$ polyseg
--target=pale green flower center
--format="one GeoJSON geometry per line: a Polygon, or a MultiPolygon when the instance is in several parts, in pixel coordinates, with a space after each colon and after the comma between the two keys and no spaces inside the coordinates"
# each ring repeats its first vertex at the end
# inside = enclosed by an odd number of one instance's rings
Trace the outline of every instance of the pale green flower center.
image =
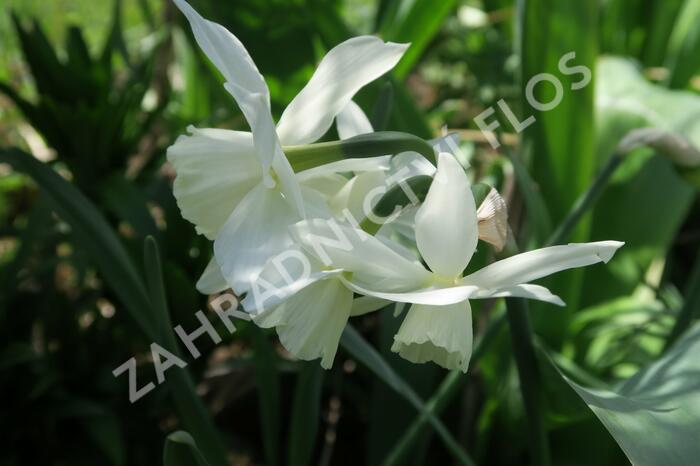
{"type": "Polygon", "coordinates": [[[272,189],[276,187],[279,183],[279,178],[277,174],[274,169],[270,167],[267,172],[263,174],[263,183],[268,189],[272,189]]]}
{"type": "Polygon", "coordinates": [[[461,278],[461,276],[451,277],[442,276],[434,273],[432,276],[432,280],[433,284],[441,286],[454,286],[458,285],[461,278]]]}

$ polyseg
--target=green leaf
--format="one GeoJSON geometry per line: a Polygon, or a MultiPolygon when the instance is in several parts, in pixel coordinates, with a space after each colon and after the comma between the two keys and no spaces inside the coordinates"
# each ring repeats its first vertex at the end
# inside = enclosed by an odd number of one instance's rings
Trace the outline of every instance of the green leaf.
{"type": "Polygon", "coordinates": [[[697,52],[700,45],[700,3],[696,0],[686,0],[677,18],[668,46],[666,64],[670,72],[668,83],[671,88],[684,88],[700,68],[700,56],[697,52]]]}
{"type": "MultiPolygon", "coordinates": [[[[411,450],[416,440],[425,429],[428,421],[428,413],[440,414],[460,392],[460,390],[469,378],[458,371],[451,371],[443,380],[426,404],[426,412],[419,414],[405,431],[401,438],[390,451],[382,463],[383,466],[392,466],[402,464],[403,459],[411,450]]],[[[470,365],[475,368],[482,357],[492,344],[505,323],[505,314],[501,313],[500,315],[494,315],[488,324],[481,337],[475,345],[470,365]]]]}
{"type": "Polygon", "coordinates": [[[405,77],[421,57],[425,50],[439,30],[448,14],[450,14],[459,2],[455,0],[445,0],[437,2],[433,0],[404,0],[397,2],[396,8],[385,9],[379,33],[388,40],[403,43],[411,43],[411,45],[395,68],[393,73],[400,79],[405,77]]]}
{"type": "Polygon", "coordinates": [[[153,218],[147,207],[144,194],[131,182],[126,179],[120,174],[116,174],[111,176],[101,183],[99,188],[99,192],[101,199],[105,206],[121,220],[127,222],[134,230],[138,237],[143,238],[149,235],[157,238],[161,235],[156,226],[153,218]]]}
{"type": "MultiPolygon", "coordinates": [[[[175,366],[168,369],[166,381],[170,387],[176,409],[182,422],[194,436],[203,450],[204,454],[213,465],[222,466],[227,464],[226,458],[227,454],[211,417],[202,400],[197,394],[194,384],[187,369],[175,366]]],[[[182,357],[175,336],[168,310],[162,275],[162,267],[157,244],[152,237],[147,237],[144,243],[144,261],[146,281],[151,304],[149,309],[158,325],[156,342],[182,360],[182,357]]]]}
{"type": "Polygon", "coordinates": [[[177,431],[167,436],[164,446],[163,455],[163,460],[164,466],[210,466],[200,451],[191,435],[184,431],[177,431]]]}
{"type": "Polygon", "coordinates": [[[351,325],[347,325],[341,339],[341,345],[392,389],[405,399],[421,413],[425,413],[433,427],[451,453],[461,464],[473,466],[474,462],[461,447],[438,418],[433,415],[426,407],[424,403],[410,385],[409,386],[379,354],[351,325]]]}
{"type": "MultiPolygon", "coordinates": [[[[415,415],[411,405],[405,398],[396,396],[394,390],[377,377],[372,381],[368,404],[370,412],[368,423],[368,439],[366,464],[378,464],[389,452],[392,446],[403,434],[407,425],[415,415]]],[[[398,305],[395,304],[378,313],[378,329],[375,334],[376,347],[378,354],[406,384],[410,386],[419,397],[425,398],[434,390],[442,370],[434,364],[415,364],[403,359],[391,350],[394,338],[401,325],[402,319],[394,317],[393,313],[398,305]]],[[[433,432],[426,428],[411,444],[410,457],[404,464],[409,465],[424,465],[433,432]]]]}
{"type": "Polygon", "coordinates": [[[81,247],[92,259],[102,275],[115,293],[123,302],[131,316],[151,339],[156,337],[156,324],[145,311],[150,308],[150,302],[141,279],[123,246],[102,215],[87,198],[48,166],[40,162],[30,155],[18,149],[0,149],[0,162],[9,163],[15,170],[25,173],[31,177],[48,196],[54,209],[71,227],[81,247]]]}
{"type": "Polygon", "coordinates": [[[100,416],[92,416],[80,419],[87,433],[105,454],[109,459],[111,464],[115,466],[120,466],[125,464],[125,445],[118,417],[111,413],[100,416]]]}
{"type": "MultiPolygon", "coordinates": [[[[530,167],[532,178],[537,181],[554,226],[563,220],[578,197],[589,185],[596,169],[594,113],[594,85],[592,81],[585,83],[585,72],[572,67],[586,67],[591,74],[594,69],[597,53],[597,39],[598,2],[566,2],[543,0],[520,0],[518,6],[520,37],[519,50],[521,65],[520,83],[522,108],[519,120],[523,121],[531,115],[536,119],[521,135],[522,159],[530,167]],[[538,81],[545,73],[561,84],[561,101],[550,110],[538,110],[533,103],[553,103],[556,89],[551,81],[538,81]],[[531,97],[528,99],[528,88],[532,84],[531,97]]],[[[544,280],[542,284],[556,291],[567,304],[566,308],[553,314],[545,305],[533,302],[533,324],[538,333],[554,346],[560,345],[568,319],[578,304],[581,292],[582,271],[572,270],[544,280]]],[[[580,221],[570,240],[576,242],[588,240],[590,224],[588,217],[580,221]]]]}
{"type": "Polygon", "coordinates": [[[304,466],[312,464],[313,451],[321,419],[321,397],[324,372],[317,362],[313,361],[304,363],[298,375],[295,388],[288,442],[289,457],[288,462],[289,466],[304,466]]]}
{"type": "Polygon", "coordinates": [[[529,226],[532,230],[532,236],[536,244],[544,244],[552,230],[552,226],[551,217],[539,187],[532,178],[521,160],[513,154],[510,158],[517,184],[518,191],[522,197],[531,224],[529,226]]]}
{"type": "Polygon", "coordinates": [[[389,80],[382,85],[374,105],[371,118],[370,120],[373,128],[376,131],[385,131],[387,127],[389,118],[392,110],[394,98],[394,90],[393,85],[389,80]]]}
{"type": "Polygon", "coordinates": [[[672,33],[679,13],[685,0],[666,0],[662,2],[653,2],[649,16],[649,20],[647,25],[647,33],[644,46],[644,62],[645,66],[662,66],[666,57],[666,53],[670,37],[672,33]]]}
{"type": "Polygon", "coordinates": [[[276,367],[276,356],[274,348],[261,329],[251,325],[249,329],[252,335],[253,351],[253,359],[261,417],[263,441],[267,463],[272,466],[278,464],[279,436],[280,426],[279,422],[280,416],[280,400],[279,379],[276,367]]]}
{"type": "MultiPolygon", "coordinates": [[[[584,282],[585,293],[581,300],[581,306],[588,306],[630,293],[637,286],[654,258],[664,255],[685,218],[692,201],[693,191],[681,178],[669,160],[640,149],[626,156],[595,206],[591,236],[597,239],[614,239],[626,242],[610,267],[586,270],[584,282]],[[643,225],[643,228],[630,228],[630,225],[643,225]]],[[[689,92],[673,91],[646,81],[633,62],[617,58],[604,58],[599,61],[596,106],[596,116],[598,128],[598,153],[602,163],[615,151],[620,141],[634,128],[652,127],[683,135],[696,146],[700,148],[700,97],[689,92]]]]}
{"type": "Polygon", "coordinates": [[[630,379],[614,390],[588,389],[565,377],[570,386],[575,390],[610,432],[632,463],[637,466],[685,466],[696,463],[700,453],[697,427],[700,423],[700,391],[698,387],[700,368],[700,325],[696,325],[668,354],[630,379]]]}

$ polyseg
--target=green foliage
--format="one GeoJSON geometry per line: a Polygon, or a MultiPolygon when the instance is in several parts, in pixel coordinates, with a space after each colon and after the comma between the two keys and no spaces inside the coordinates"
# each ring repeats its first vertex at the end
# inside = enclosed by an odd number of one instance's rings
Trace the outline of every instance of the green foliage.
{"type": "MultiPolygon", "coordinates": [[[[243,118],[170,2],[115,1],[109,30],[99,30],[106,18],[80,17],[88,28],[66,27],[55,6],[27,2],[5,16],[0,91],[0,141],[21,141],[22,128],[11,119],[15,108],[57,156],[44,164],[21,149],[0,148],[0,393],[7,402],[0,424],[9,446],[0,455],[1,464],[219,465],[230,464],[514,464],[620,465],[692,464],[698,454],[696,427],[700,418],[697,380],[699,270],[698,245],[697,171],[679,167],[664,151],[644,146],[622,155],[617,147],[630,130],[649,127],[684,136],[694,148],[700,147],[700,102],[697,91],[698,2],[693,0],[576,2],[546,0],[422,1],[343,0],[191,2],[203,15],[230,28],[245,44],[270,86],[273,113],[277,115],[306,82],[323,52],[361,31],[413,45],[393,72],[365,88],[355,98],[379,133],[344,142],[285,149],[297,168],[316,163],[313,150],[334,150],[338,158],[410,150],[433,154],[425,140],[438,136],[443,124],[470,140],[462,161],[469,163],[477,198],[496,186],[510,204],[510,226],[520,246],[539,247],[549,242],[615,239],[627,243],[611,263],[544,283],[568,302],[565,310],[533,305],[531,332],[528,311],[513,303],[507,320],[503,302],[473,304],[476,344],[469,374],[445,373],[433,366],[406,364],[389,350],[400,319],[389,310],[351,319],[332,369],[326,372],[315,362],[292,361],[273,335],[245,322],[196,360],[186,359],[171,329],[176,324],[192,330],[199,325],[194,313],[208,304],[193,286],[210,258],[211,247],[178,213],[164,152],[186,125],[246,129],[243,118]],[[187,361],[188,369],[169,368],[167,382],[133,405],[129,403],[126,375],[115,379],[111,370],[135,355],[139,387],[154,380],[149,346],[152,341],[187,361]],[[475,116],[502,99],[523,122],[530,114],[536,118],[514,144],[512,123],[497,109],[501,147],[492,149],[473,133],[475,116]],[[553,111],[533,110],[525,93],[529,79],[549,72],[563,84],[563,100],[553,111]],[[594,80],[582,89],[571,90],[582,75],[564,73],[559,61],[569,51],[577,54],[568,64],[589,66],[594,80]],[[45,13],[40,23],[25,16],[45,13]],[[63,43],[54,40],[65,29],[63,43]]],[[[381,216],[410,201],[402,190],[391,190],[374,209],[381,216]]],[[[540,102],[552,100],[551,85],[540,82],[533,93],[540,102]]],[[[408,180],[421,199],[429,186],[429,176],[408,180]]],[[[481,247],[473,263],[489,263],[494,253],[481,247]]],[[[337,140],[333,129],[323,140],[337,140]]]]}
{"type": "Polygon", "coordinates": [[[611,433],[634,465],[649,466],[661,464],[672,466],[693,464],[699,452],[695,429],[692,427],[700,413],[700,396],[697,377],[698,367],[697,353],[700,342],[700,327],[695,326],[662,358],[613,390],[587,389],[567,379],[572,388],[576,391],[611,433]]]}
{"type": "Polygon", "coordinates": [[[163,464],[166,466],[209,466],[193,439],[187,432],[181,431],[177,431],[168,436],[165,443],[163,453],[163,464]]]}
{"type": "MultiPolygon", "coordinates": [[[[36,19],[30,27],[25,27],[17,16],[13,16],[13,22],[22,51],[35,83],[37,98],[35,103],[25,99],[7,83],[0,83],[0,91],[11,99],[29,122],[44,138],[71,170],[77,184],[87,191],[94,191],[104,174],[126,169],[127,156],[135,153],[138,143],[146,133],[162,108],[163,100],[152,110],[145,112],[142,108],[154,64],[155,51],[144,60],[130,66],[128,76],[117,79],[113,70],[114,56],[123,49],[120,19],[119,2],[115,2],[112,29],[100,54],[96,57],[91,56],[81,30],[76,27],[69,28],[66,38],[65,58],[61,59],[36,19]]],[[[129,56],[122,54],[128,64],[131,60],[129,56]]]]}

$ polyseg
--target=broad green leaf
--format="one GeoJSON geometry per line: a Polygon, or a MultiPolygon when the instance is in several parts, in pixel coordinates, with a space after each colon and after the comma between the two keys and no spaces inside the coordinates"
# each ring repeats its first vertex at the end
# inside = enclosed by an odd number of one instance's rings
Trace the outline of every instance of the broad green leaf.
{"type": "Polygon", "coordinates": [[[574,389],[606,427],[635,466],[685,466],[696,463],[700,453],[700,434],[698,430],[700,423],[700,391],[698,387],[698,374],[700,370],[700,325],[696,325],[662,358],[637,374],[614,390],[588,389],[565,377],[570,386],[574,389]]]}
{"type": "MultiPolygon", "coordinates": [[[[664,255],[685,218],[692,201],[693,190],[682,179],[669,161],[648,151],[638,150],[628,155],[613,176],[608,187],[595,206],[591,234],[592,238],[625,241],[625,246],[608,266],[592,268],[585,271],[584,294],[581,301],[581,306],[589,306],[631,292],[643,277],[653,258],[664,255]]],[[[602,161],[616,150],[618,143],[633,128],[652,127],[682,134],[698,148],[700,141],[700,97],[688,92],[669,90],[646,81],[632,62],[616,58],[604,58],[599,63],[596,102],[596,114],[598,129],[598,156],[602,161]]]]}
{"type": "Polygon", "coordinates": [[[163,462],[164,466],[210,466],[200,451],[191,435],[184,431],[177,431],[170,434],[166,439],[163,452],[163,462]]]}
{"type": "Polygon", "coordinates": [[[288,447],[289,455],[288,466],[304,466],[312,464],[313,453],[321,419],[321,398],[324,372],[316,361],[303,363],[297,377],[294,393],[294,397],[292,409],[288,447]]]}
{"type": "Polygon", "coordinates": [[[474,463],[464,451],[438,418],[433,415],[426,407],[424,403],[410,385],[405,382],[369,343],[349,324],[344,330],[341,340],[341,344],[344,348],[397,393],[408,401],[416,409],[421,413],[425,413],[434,429],[455,458],[462,464],[474,466],[474,463]]]}

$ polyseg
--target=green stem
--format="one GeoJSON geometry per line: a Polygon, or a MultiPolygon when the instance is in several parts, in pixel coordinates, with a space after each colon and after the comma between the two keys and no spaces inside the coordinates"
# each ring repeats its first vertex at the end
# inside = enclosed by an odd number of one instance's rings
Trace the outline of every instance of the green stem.
{"type": "Polygon", "coordinates": [[[598,173],[593,182],[585,193],[578,199],[565,219],[560,224],[547,241],[546,246],[554,245],[563,241],[569,236],[583,216],[588,210],[598,199],[615,171],[624,158],[621,155],[616,153],[610,157],[603,168],[598,173]]]}
{"type": "MultiPolygon", "coordinates": [[[[382,463],[383,466],[393,466],[403,464],[403,460],[417,440],[428,428],[429,415],[438,415],[443,412],[466,382],[468,378],[458,371],[453,371],[446,376],[434,394],[425,405],[425,411],[420,413],[405,432],[382,463]]],[[[502,314],[490,321],[481,338],[475,346],[470,365],[475,366],[494,340],[505,321],[505,314],[502,314]]]]}
{"type": "Polygon", "coordinates": [[[544,246],[550,246],[558,244],[566,240],[584,215],[595,203],[598,199],[615,171],[622,161],[624,156],[615,152],[608,160],[605,165],[598,173],[593,182],[585,193],[578,199],[565,219],[560,224],[552,234],[544,246]]]}
{"type": "Polygon", "coordinates": [[[700,305],[700,253],[696,260],[687,284],[684,302],[677,319],[673,327],[666,340],[664,351],[668,350],[677,340],[690,326],[700,305]]]}
{"type": "Polygon", "coordinates": [[[333,162],[343,160],[344,157],[337,143],[341,141],[335,141],[328,143],[320,143],[308,145],[292,146],[287,146],[283,147],[283,151],[287,157],[294,171],[298,172],[333,162]]]}
{"type": "MultiPolygon", "coordinates": [[[[228,464],[226,449],[213,422],[211,415],[197,393],[195,386],[187,369],[174,366],[168,370],[166,381],[172,394],[174,403],[180,419],[185,427],[194,438],[198,446],[212,466],[224,466],[228,464]]],[[[149,294],[153,314],[157,323],[156,334],[159,345],[182,360],[182,356],[175,338],[169,313],[162,276],[161,260],[156,241],[149,235],[144,242],[144,263],[147,289],[149,294]]]]}
{"type": "Polygon", "coordinates": [[[431,145],[427,141],[407,133],[386,131],[364,134],[340,141],[323,142],[309,145],[289,146],[283,147],[283,151],[288,158],[292,166],[296,172],[319,166],[331,162],[342,160],[346,158],[365,158],[396,154],[408,151],[418,152],[434,164],[435,160],[435,154],[431,145]]]}
{"type": "Polygon", "coordinates": [[[520,298],[510,298],[506,300],[507,311],[514,356],[519,376],[520,386],[528,422],[533,464],[537,466],[549,466],[551,462],[548,437],[543,417],[543,410],[541,404],[540,373],[533,342],[533,334],[529,318],[527,301],[520,298]]]}

